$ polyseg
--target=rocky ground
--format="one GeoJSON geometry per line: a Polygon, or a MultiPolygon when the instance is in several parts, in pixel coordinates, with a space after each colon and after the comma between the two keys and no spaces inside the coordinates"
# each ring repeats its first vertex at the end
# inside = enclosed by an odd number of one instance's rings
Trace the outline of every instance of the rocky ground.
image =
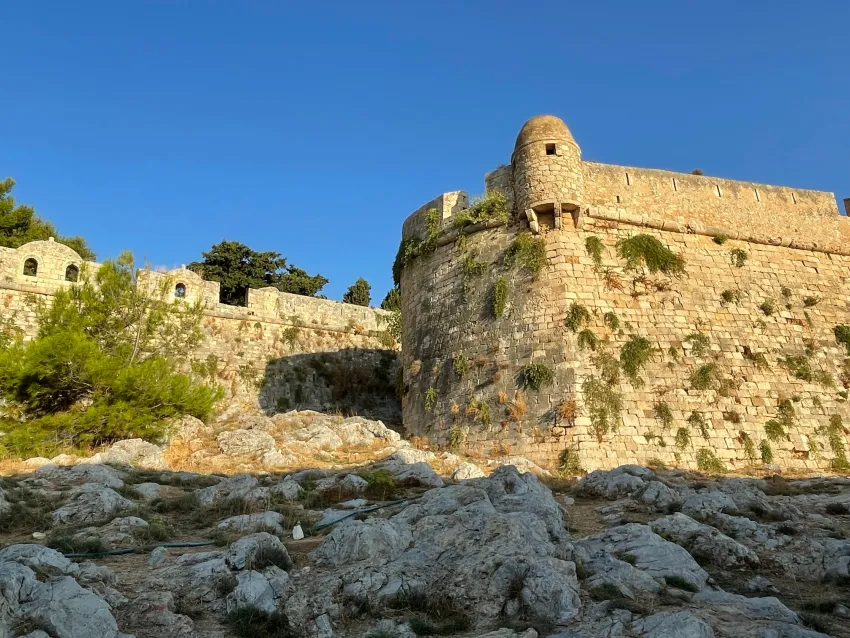
{"type": "Polygon", "coordinates": [[[418,449],[379,422],[300,411],[272,417],[257,415],[229,417],[212,426],[186,420],[172,444],[164,450],[140,441],[121,442],[91,458],[32,459],[12,467],[0,485],[0,637],[57,638],[290,637],[512,636],[698,638],[721,637],[802,638],[850,635],[850,479],[838,477],[788,479],[711,477],[679,470],[626,466],[573,481],[557,480],[522,458],[483,460],[418,449]],[[306,537],[294,540],[293,529],[300,524],[306,537]]]}

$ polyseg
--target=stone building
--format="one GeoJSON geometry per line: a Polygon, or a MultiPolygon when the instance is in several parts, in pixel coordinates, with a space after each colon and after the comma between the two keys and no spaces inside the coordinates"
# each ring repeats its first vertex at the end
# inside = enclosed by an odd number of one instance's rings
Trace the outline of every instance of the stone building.
{"type": "Polygon", "coordinates": [[[839,213],[834,194],[689,174],[587,162],[566,124],[553,115],[529,120],[519,132],[510,162],[485,176],[486,191],[503,195],[508,219],[486,214],[463,192],[446,193],[419,208],[404,223],[398,263],[403,311],[404,422],[408,429],[449,447],[483,452],[521,454],[549,466],[579,462],[587,469],[655,461],[691,467],[722,463],[728,468],[757,464],[809,469],[845,464],[845,424],[849,426],[850,346],[839,341],[840,326],[850,323],[850,222],[839,213]],[[684,273],[627,263],[625,250],[639,244],[684,259],[684,273]],[[523,266],[523,254],[545,256],[542,271],[523,266]]]}

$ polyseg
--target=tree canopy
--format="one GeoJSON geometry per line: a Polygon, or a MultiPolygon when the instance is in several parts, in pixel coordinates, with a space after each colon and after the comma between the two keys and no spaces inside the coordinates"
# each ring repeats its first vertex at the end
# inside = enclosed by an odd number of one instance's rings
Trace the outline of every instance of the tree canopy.
{"type": "Polygon", "coordinates": [[[355,305],[364,306],[368,307],[371,301],[371,286],[364,278],[360,277],[354,284],[347,289],[343,296],[343,302],[355,305]]]}
{"type": "Polygon", "coordinates": [[[381,303],[380,307],[385,310],[392,311],[399,311],[401,306],[400,291],[399,286],[395,286],[390,289],[381,303]]]}
{"type": "Polygon", "coordinates": [[[84,260],[91,261],[95,260],[96,256],[83,237],[61,236],[53,224],[37,216],[33,207],[17,203],[11,193],[16,182],[10,178],[0,181],[0,246],[11,248],[17,248],[29,242],[39,240],[46,240],[50,237],[54,237],[55,241],[68,246],[77,252],[84,260]]]}
{"type": "Polygon", "coordinates": [[[287,263],[286,259],[275,251],[258,252],[239,242],[225,240],[213,246],[208,252],[202,252],[203,261],[190,263],[187,267],[209,281],[216,281],[220,283],[220,299],[222,303],[233,305],[245,305],[248,288],[274,287],[284,292],[308,296],[318,296],[319,291],[328,283],[328,279],[319,274],[311,276],[301,269],[287,263]]]}

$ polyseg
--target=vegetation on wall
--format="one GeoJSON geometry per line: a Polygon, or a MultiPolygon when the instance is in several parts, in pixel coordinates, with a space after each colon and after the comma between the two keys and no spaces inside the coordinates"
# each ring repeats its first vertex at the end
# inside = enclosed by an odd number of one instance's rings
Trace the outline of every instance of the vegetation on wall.
{"type": "Polygon", "coordinates": [[[672,425],[674,420],[672,412],[669,406],[666,402],[657,402],[653,408],[653,413],[656,419],[660,421],[664,429],[668,429],[672,425]]]}
{"type": "Polygon", "coordinates": [[[842,325],[836,325],[833,330],[836,341],[840,345],[844,346],[849,357],[850,355],[850,325],[840,324],[842,325]]]}
{"type": "Polygon", "coordinates": [[[33,207],[22,204],[18,204],[11,194],[16,182],[10,178],[0,181],[0,247],[17,248],[31,241],[46,240],[52,237],[58,242],[71,248],[77,252],[83,260],[91,261],[97,257],[82,237],[61,236],[53,224],[37,216],[33,207]]]}
{"type": "Polygon", "coordinates": [[[487,221],[497,221],[505,224],[509,218],[509,212],[505,195],[499,191],[487,191],[483,195],[472,199],[469,208],[454,215],[452,219],[455,228],[463,228],[470,225],[487,221]]]}
{"type": "Polygon", "coordinates": [[[708,425],[703,414],[699,412],[693,411],[687,420],[689,425],[698,429],[701,435],[704,439],[708,440],[709,436],[708,425]]]}
{"type": "Polygon", "coordinates": [[[615,313],[610,311],[603,314],[603,321],[612,333],[617,331],[620,327],[620,323],[619,319],[615,313]]]}
{"type": "Polygon", "coordinates": [[[620,422],[623,405],[623,397],[617,390],[604,380],[594,375],[589,375],[582,384],[582,392],[592,429],[599,441],[608,433],[616,430],[620,422]]]}
{"type": "Polygon", "coordinates": [[[620,364],[624,373],[634,387],[638,388],[643,386],[644,382],[640,375],[640,373],[654,354],[655,350],[650,341],[644,337],[633,335],[629,339],[622,347],[620,353],[620,364]]]}
{"type": "Polygon", "coordinates": [[[437,390],[432,386],[427,389],[425,393],[424,400],[424,407],[426,412],[431,412],[436,404],[437,396],[437,390]]]}
{"type": "Polygon", "coordinates": [[[713,451],[707,448],[701,448],[697,454],[697,466],[700,471],[718,473],[724,473],[726,469],[725,465],[717,457],[713,451]]]}
{"type": "Polygon", "coordinates": [[[166,434],[170,419],[186,414],[207,419],[216,400],[221,396],[220,389],[209,385],[196,375],[179,372],[179,361],[185,360],[201,339],[202,305],[171,300],[172,282],[165,280],[154,289],[136,285],[136,272],[131,254],[123,253],[117,260],[105,262],[93,276],[83,270],[78,285],[57,292],[52,305],[38,307],[38,336],[26,344],[19,338],[7,340],[0,350],[0,392],[6,403],[0,428],[7,433],[0,446],[17,455],[50,455],[57,450],[106,444],[114,440],[137,437],[156,442],[166,434]]]}
{"type": "Polygon", "coordinates": [[[742,297],[741,292],[738,290],[727,289],[721,292],[721,300],[727,304],[734,303],[736,304],[740,302],[742,297]]]}
{"type": "Polygon", "coordinates": [[[353,285],[348,288],[344,294],[342,300],[345,303],[367,307],[371,304],[371,286],[365,278],[359,277],[353,285]]]}
{"type": "Polygon", "coordinates": [[[440,220],[439,211],[435,208],[431,208],[425,213],[426,225],[426,239],[411,237],[401,240],[392,268],[394,286],[400,286],[401,273],[403,269],[419,256],[433,253],[436,248],[440,227],[440,220]]]}
{"type": "Polygon", "coordinates": [[[691,387],[695,390],[700,391],[708,390],[712,388],[718,376],[718,369],[716,364],[712,363],[708,363],[697,367],[693,372],[690,378],[691,387]]]}
{"type": "Polygon", "coordinates": [[[537,277],[546,264],[546,245],[544,236],[535,236],[529,231],[524,231],[515,238],[505,255],[505,265],[510,268],[517,264],[530,273],[533,277],[537,277]]]}
{"type": "Polygon", "coordinates": [[[759,446],[759,450],[762,461],[765,464],[772,464],[774,459],[772,448],[767,440],[762,440],[759,446]]]}
{"type": "Polygon", "coordinates": [[[453,358],[452,363],[454,371],[458,377],[458,378],[462,379],[468,372],[470,363],[468,357],[462,354],[456,354],[453,358]]]}
{"type": "Polygon", "coordinates": [[[577,338],[578,346],[582,349],[588,349],[592,351],[595,351],[599,345],[599,339],[593,331],[589,329],[583,329],[578,333],[577,338]]]}
{"type": "Polygon", "coordinates": [[[500,318],[503,316],[506,306],[508,294],[508,285],[505,277],[500,275],[496,280],[494,284],[493,295],[493,313],[496,318],[500,318]]]}
{"type": "Polygon", "coordinates": [[[739,248],[735,248],[730,251],[730,259],[732,264],[737,268],[741,268],[745,265],[748,258],[748,253],[744,250],[739,248]]]}
{"type": "Polygon", "coordinates": [[[830,416],[829,425],[818,428],[817,433],[826,436],[834,458],[830,460],[830,469],[844,471],[850,469],[850,463],[846,457],[845,444],[846,438],[842,419],[840,415],[834,414],[830,416]]]}
{"type": "Polygon", "coordinates": [[[559,455],[558,474],[564,477],[580,476],[585,473],[579,457],[578,451],[573,445],[561,451],[559,455]]]}
{"type": "Polygon", "coordinates": [[[659,272],[673,276],[682,276],[685,271],[685,261],[683,257],[673,252],[658,239],[648,234],[637,234],[625,239],[619,240],[616,244],[617,255],[626,261],[626,269],[632,271],[639,271],[645,268],[652,274],[659,272]]]}
{"type": "Polygon", "coordinates": [[[521,381],[524,387],[537,391],[544,387],[551,385],[554,380],[554,372],[551,368],[544,364],[528,364],[521,370],[521,381]]]}
{"type": "Polygon", "coordinates": [[[677,429],[675,437],[675,444],[678,449],[683,450],[690,445],[691,441],[690,433],[687,427],[681,427],[677,429]]]}
{"type": "Polygon", "coordinates": [[[776,418],[767,421],[764,426],[765,434],[770,441],[790,440],[790,436],[786,430],[796,425],[796,417],[794,408],[792,402],[787,399],[783,399],[778,405],[776,418]]]}
{"type": "Polygon", "coordinates": [[[709,336],[701,332],[694,332],[687,335],[684,339],[686,343],[690,344],[692,353],[695,357],[704,358],[710,351],[711,342],[709,336]]]}
{"type": "Polygon", "coordinates": [[[604,250],[604,245],[601,239],[596,236],[588,236],[585,241],[585,250],[590,257],[594,264],[594,268],[598,270],[601,266],[602,262],[602,257],[604,250]]]}
{"type": "Polygon", "coordinates": [[[586,307],[575,302],[572,302],[568,309],[565,324],[568,329],[573,332],[579,332],[583,326],[589,322],[590,318],[590,313],[586,307]]]}
{"type": "Polygon", "coordinates": [[[203,261],[189,263],[187,267],[209,281],[216,281],[220,283],[220,301],[225,304],[243,306],[247,305],[247,292],[249,288],[274,287],[281,291],[306,296],[316,296],[327,283],[328,279],[320,275],[308,275],[305,271],[287,263],[286,259],[275,251],[258,252],[239,242],[225,240],[215,245],[207,252],[202,252],[203,261]]]}

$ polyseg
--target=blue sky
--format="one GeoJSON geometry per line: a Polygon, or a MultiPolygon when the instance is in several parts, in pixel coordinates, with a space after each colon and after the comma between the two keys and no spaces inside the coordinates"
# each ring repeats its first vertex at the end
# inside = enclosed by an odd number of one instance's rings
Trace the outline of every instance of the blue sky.
{"type": "Polygon", "coordinates": [[[477,1],[284,3],[269,1],[32,1],[3,3],[0,48],[5,83],[0,108],[0,176],[16,178],[15,196],[58,224],[62,233],[84,235],[102,259],[127,248],[156,266],[185,264],[222,239],[239,240],[258,250],[277,250],[299,267],[328,276],[327,295],[337,299],[359,275],[368,278],[377,304],[391,284],[390,269],[406,214],[441,192],[460,189],[481,193],[484,173],[509,160],[514,138],[525,119],[547,111],[566,119],[587,160],[686,171],[699,167],[710,175],[833,191],[839,200],[850,195],[850,2],[778,0],[539,2],[477,1]]]}

